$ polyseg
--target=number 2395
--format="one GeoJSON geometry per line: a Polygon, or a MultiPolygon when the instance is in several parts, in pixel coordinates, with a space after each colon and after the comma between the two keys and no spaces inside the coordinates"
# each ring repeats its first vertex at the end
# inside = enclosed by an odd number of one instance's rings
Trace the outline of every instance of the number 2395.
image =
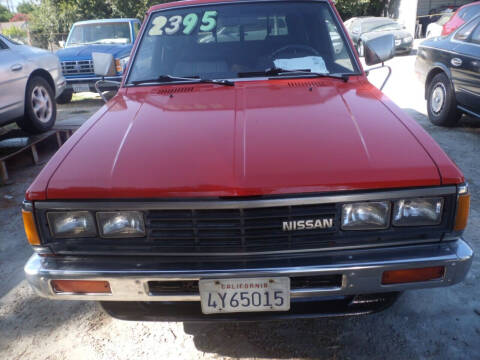
{"type": "MultiPolygon", "coordinates": [[[[152,36],[169,35],[173,35],[179,32],[183,25],[182,33],[186,35],[192,34],[199,22],[199,16],[193,12],[184,16],[179,15],[175,15],[168,18],[164,16],[158,16],[153,19],[151,27],[148,34],[152,36]]],[[[205,11],[201,20],[200,31],[212,31],[216,26],[216,21],[217,11],[205,11]]]]}

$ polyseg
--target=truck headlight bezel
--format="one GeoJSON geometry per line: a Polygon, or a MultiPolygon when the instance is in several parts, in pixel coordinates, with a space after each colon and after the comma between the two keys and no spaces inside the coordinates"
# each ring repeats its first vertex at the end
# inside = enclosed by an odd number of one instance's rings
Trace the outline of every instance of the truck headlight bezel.
{"type": "Polygon", "coordinates": [[[46,213],[49,227],[51,234],[54,238],[78,238],[93,237],[97,236],[96,223],[93,214],[89,211],[66,211],[60,212],[55,211],[46,213]]]}
{"type": "Polygon", "coordinates": [[[101,211],[96,213],[96,217],[99,231],[99,235],[103,238],[133,238],[144,237],[146,233],[145,228],[145,223],[143,213],[139,211],[101,211]]]}
{"type": "Polygon", "coordinates": [[[361,202],[342,204],[341,221],[341,229],[345,231],[350,231],[354,230],[358,231],[365,230],[378,230],[387,229],[390,225],[391,201],[374,201],[370,202],[361,202]]]}
{"type": "Polygon", "coordinates": [[[441,224],[443,216],[445,199],[442,197],[428,197],[422,198],[401,199],[394,201],[392,216],[392,225],[395,227],[433,226],[441,224]]]}

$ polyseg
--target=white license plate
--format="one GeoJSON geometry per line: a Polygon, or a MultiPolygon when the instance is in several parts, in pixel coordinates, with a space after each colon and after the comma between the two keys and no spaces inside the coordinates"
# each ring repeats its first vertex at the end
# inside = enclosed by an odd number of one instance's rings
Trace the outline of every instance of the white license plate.
{"type": "Polygon", "coordinates": [[[270,278],[212,279],[199,280],[199,287],[202,311],[204,314],[246,312],[281,311],[288,311],[290,308],[290,279],[287,277],[274,277],[270,278]]]}
{"type": "Polygon", "coordinates": [[[88,84],[72,84],[73,91],[76,92],[89,92],[90,90],[90,88],[88,84]]]}

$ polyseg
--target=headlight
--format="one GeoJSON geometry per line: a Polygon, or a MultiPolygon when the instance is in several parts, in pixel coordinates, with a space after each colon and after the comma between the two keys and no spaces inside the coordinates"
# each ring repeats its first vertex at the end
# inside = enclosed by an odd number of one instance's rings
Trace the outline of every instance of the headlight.
{"type": "Polygon", "coordinates": [[[432,225],[437,225],[441,223],[443,208],[443,198],[419,198],[415,199],[408,199],[395,201],[393,213],[393,226],[409,226],[432,225]]]}
{"type": "Polygon", "coordinates": [[[106,237],[141,237],[145,236],[145,227],[142,213],[137,211],[120,211],[116,212],[98,212],[97,217],[98,225],[100,230],[101,236],[106,237]]]}
{"type": "Polygon", "coordinates": [[[404,42],[407,43],[411,42],[413,39],[411,36],[406,37],[404,38],[404,42]]]}
{"type": "Polygon", "coordinates": [[[93,215],[87,211],[75,211],[71,212],[49,212],[47,215],[50,229],[54,237],[91,237],[96,235],[96,228],[93,215]]]}
{"type": "Polygon", "coordinates": [[[123,72],[127,65],[129,60],[130,56],[128,56],[120,59],[116,59],[115,61],[116,69],[117,73],[123,73],[123,72]]]}
{"type": "Polygon", "coordinates": [[[396,39],[395,42],[395,46],[397,46],[401,45],[402,41],[401,39],[396,39]]]}
{"type": "Polygon", "coordinates": [[[371,202],[344,204],[342,210],[342,217],[341,228],[344,230],[361,230],[384,229],[389,226],[390,208],[390,202],[382,201],[384,202],[371,202]]]}

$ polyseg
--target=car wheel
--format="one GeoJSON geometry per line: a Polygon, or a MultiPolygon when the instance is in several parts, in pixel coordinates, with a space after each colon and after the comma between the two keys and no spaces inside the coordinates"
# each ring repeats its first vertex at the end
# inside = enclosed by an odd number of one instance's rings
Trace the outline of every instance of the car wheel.
{"type": "Polygon", "coordinates": [[[25,103],[25,115],[17,121],[18,126],[24,130],[31,133],[42,133],[52,128],[56,119],[56,104],[54,100],[53,90],[47,81],[41,77],[32,77],[27,84],[25,103]]]}
{"type": "Polygon", "coordinates": [[[433,124],[441,126],[455,126],[461,117],[462,113],[457,108],[457,104],[454,92],[450,81],[446,74],[442,73],[435,75],[429,85],[427,103],[427,107],[429,119],[433,124]]]}
{"type": "Polygon", "coordinates": [[[363,42],[360,40],[358,43],[357,48],[357,52],[358,50],[359,57],[364,57],[364,53],[365,51],[363,42]]]}
{"type": "Polygon", "coordinates": [[[59,104],[66,104],[71,102],[72,100],[73,95],[73,91],[69,90],[64,90],[60,96],[56,99],[56,102],[59,104]]]}

